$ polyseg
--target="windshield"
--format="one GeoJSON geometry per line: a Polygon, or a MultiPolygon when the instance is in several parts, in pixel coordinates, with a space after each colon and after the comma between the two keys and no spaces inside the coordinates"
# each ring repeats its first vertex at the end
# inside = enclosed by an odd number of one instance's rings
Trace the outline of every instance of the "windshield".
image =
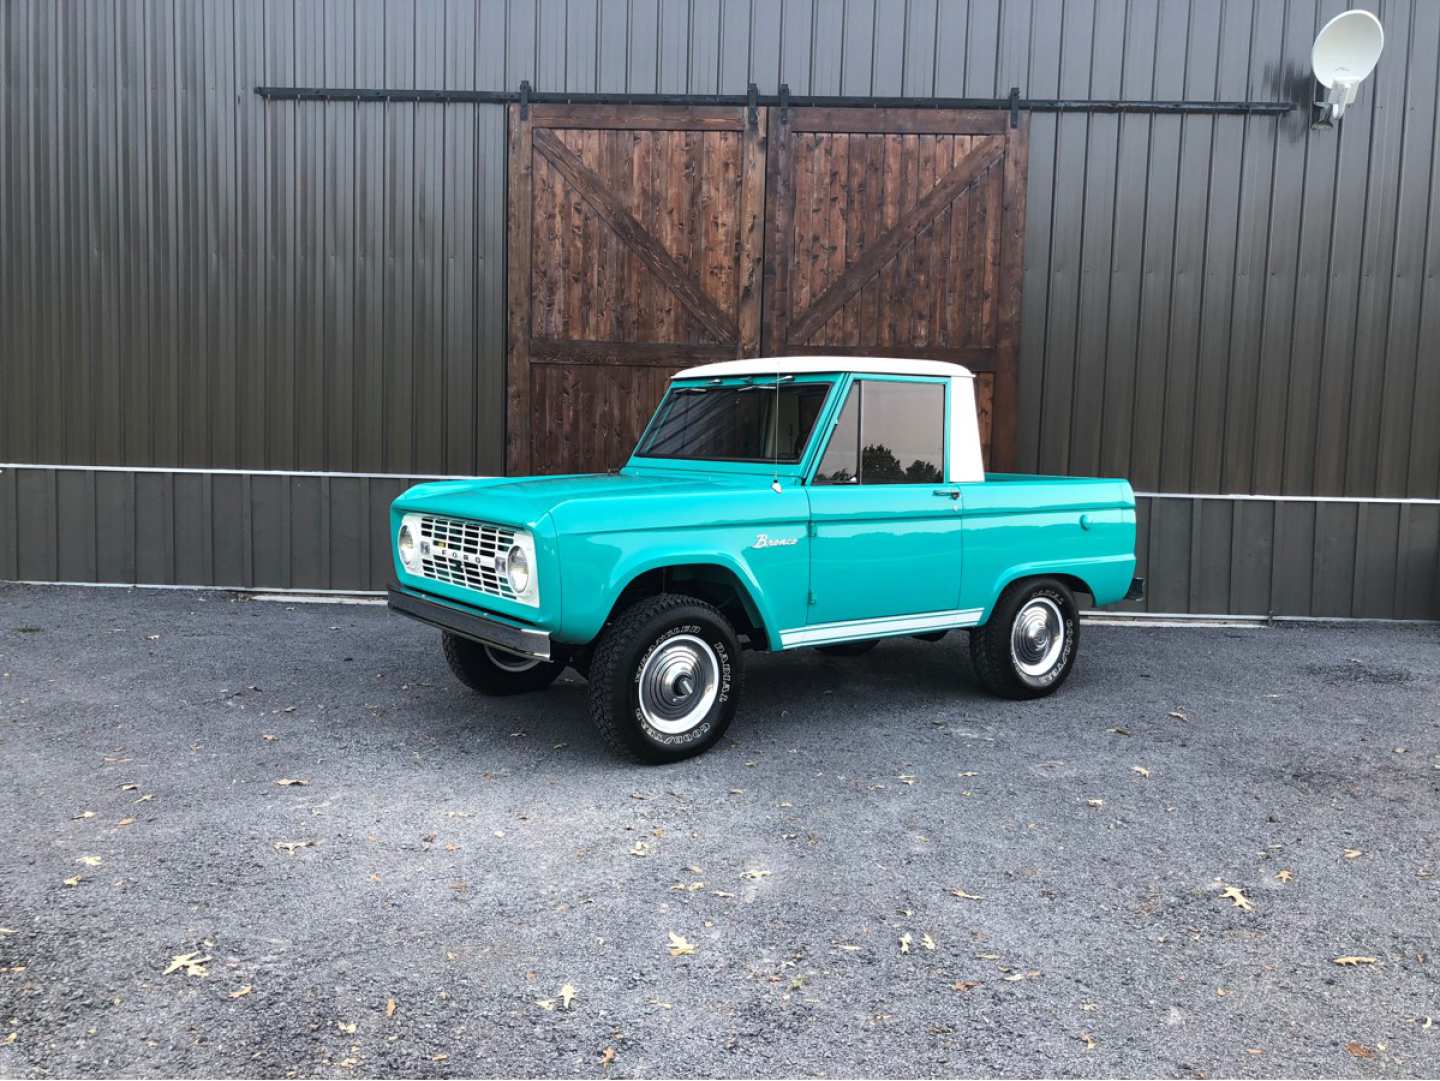
{"type": "Polygon", "coordinates": [[[673,387],[664,400],[635,454],[642,457],[799,463],[829,388],[830,383],[770,383],[739,386],[673,387]]]}

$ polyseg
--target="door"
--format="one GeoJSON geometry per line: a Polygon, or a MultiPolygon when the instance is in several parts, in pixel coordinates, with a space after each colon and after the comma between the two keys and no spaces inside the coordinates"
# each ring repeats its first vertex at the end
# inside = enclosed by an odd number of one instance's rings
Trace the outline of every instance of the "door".
{"type": "Polygon", "coordinates": [[[978,374],[975,387],[986,466],[1010,467],[1014,460],[1017,350],[1020,308],[1028,115],[1012,128],[1009,114],[997,111],[801,108],[771,110],[768,154],[763,347],[767,355],[811,353],[926,358],[962,363],[978,374]]]}
{"type": "Polygon", "coordinates": [[[953,612],[959,605],[962,556],[962,520],[958,486],[945,484],[948,380],[867,377],[854,380],[811,483],[811,599],[809,625],[856,621],[892,621],[854,629],[857,637],[901,629],[893,618],[953,612]]]}
{"type": "Polygon", "coordinates": [[[765,110],[736,107],[531,105],[510,107],[507,459],[511,474],[597,471],[623,464],[673,372],[690,365],[758,353],[763,233],[765,110]]]}

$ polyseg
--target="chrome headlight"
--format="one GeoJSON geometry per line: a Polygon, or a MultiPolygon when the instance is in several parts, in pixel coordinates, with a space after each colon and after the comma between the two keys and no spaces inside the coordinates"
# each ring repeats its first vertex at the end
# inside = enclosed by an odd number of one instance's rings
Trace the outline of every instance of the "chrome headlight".
{"type": "Polygon", "coordinates": [[[407,569],[413,570],[418,566],[419,558],[417,535],[418,528],[412,523],[411,516],[407,516],[402,522],[397,538],[397,551],[402,562],[407,569]]]}
{"type": "Polygon", "coordinates": [[[517,597],[525,594],[528,590],[531,580],[531,571],[529,558],[524,548],[518,544],[511,547],[504,557],[504,571],[509,582],[517,597]]]}

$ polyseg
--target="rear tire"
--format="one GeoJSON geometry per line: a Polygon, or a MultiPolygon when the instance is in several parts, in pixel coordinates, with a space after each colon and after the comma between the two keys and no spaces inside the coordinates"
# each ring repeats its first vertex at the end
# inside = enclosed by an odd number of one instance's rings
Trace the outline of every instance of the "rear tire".
{"type": "Polygon", "coordinates": [[[867,653],[878,645],[880,639],[869,639],[819,646],[815,647],[818,652],[827,656],[842,657],[857,657],[867,653]]]}
{"type": "Polygon", "coordinates": [[[1015,582],[1003,592],[987,623],[970,631],[970,654],[973,668],[981,684],[994,695],[1013,699],[1033,699],[1053,693],[1065,681],[1073,667],[1079,646],[1078,608],[1069,589],[1057,579],[1039,578],[1015,582]]]}
{"type": "Polygon", "coordinates": [[[503,696],[543,690],[551,684],[565,667],[562,663],[531,658],[490,647],[446,632],[443,636],[443,651],[452,673],[465,685],[476,692],[491,696],[503,696]]]}
{"type": "Polygon", "coordinates": [[[703,752],[720,740],[734,718],[740,687],[740,647],[733,627],[717,608],[695,598],[678,594],[661,594],[637,602],[612,622],[598,638],[589,666],[590,706],[592,719],[605,741],[619,754],[650,764],[675,762],[703,752]]]}

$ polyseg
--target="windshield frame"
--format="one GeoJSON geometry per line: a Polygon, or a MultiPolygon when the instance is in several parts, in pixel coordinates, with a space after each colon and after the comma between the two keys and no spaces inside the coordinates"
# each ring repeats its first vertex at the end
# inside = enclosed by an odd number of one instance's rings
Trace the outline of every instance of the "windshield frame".
{"type": "Polygon", "coordinates": [[[826,430],[836,402],[835,386],[843,379],[843,373],[781,373],[781,387],[796,385],[824,385],[827,389],[798,460],[775,460],[771,458],[715,458],[665,455],[642,455],[639,449],[645,445],[657,423],[676,393],[689,388],[708,389],[733,389],[747,386],[774,389],[776,375],[736,376],[717,378],[672,379],[635,444],[628,465],[694,471],[729,471],[745,473],[776,473],[789,477],[804,477],[816,452],[818,433],[826,430]]]}

